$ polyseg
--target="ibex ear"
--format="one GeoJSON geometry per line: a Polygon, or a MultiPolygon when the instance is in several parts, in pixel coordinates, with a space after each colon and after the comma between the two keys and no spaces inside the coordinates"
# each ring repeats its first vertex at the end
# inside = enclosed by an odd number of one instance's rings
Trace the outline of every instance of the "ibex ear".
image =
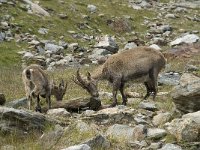
{"type": "Polygon", "coordinates": [[[87,79],[90,80],[91,80],[91,76],[90,72],[87,72],[87,79]]]}

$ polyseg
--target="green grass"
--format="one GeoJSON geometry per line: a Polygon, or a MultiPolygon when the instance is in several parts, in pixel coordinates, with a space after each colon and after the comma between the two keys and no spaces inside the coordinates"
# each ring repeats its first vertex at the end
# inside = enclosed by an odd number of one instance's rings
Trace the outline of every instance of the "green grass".
{"type": "Polygon", "coordinates": [[[32,133],[26,136],[21,136],[13,134],[9,135],[4,135],[0,134],[0,145],[3,146],[10,145],[14,147],[14,149],[19,150],[25,150],[23,149],[30,150],[42,150],[42,147],[36,143],[37,140],[40,135],[37,135],[36,133],[32,133]]]}
{"type": "Polygon", "coordinates": [[[21,65],[21,57],[17,53],[20,49],[19,45],[18,45],[13,41],[9,42],[4,42],[0,43],[0,68],[8,67],[19,66],[21,65]]]}
{"type": "MultiPolygon", "coordinates": [[[[124,42],[120,37],[125,37],[126,41],[134,39],[133,35],[128,32],[117,32],[111,28],[105,23],[110,19],[122,18],[122,21],[125,15],[132,17],[128,21],[132,31],[136,32],[138,37],[146,41],[145,36],[147,32],[148,28],[143,24],[146,17],[152,20],[157,16],[158,12],[155,10],[145,9],[147,10],[135,10],[127,6],[129,1],[121,1],[117,0],[107,1],[88,0],[81,1],[73,0],[64,1],[63,4],[58,1],[52,0],[41,0],[40,5],[49,11],[51,15],[50,17],[40,17],[36,15],[30,14],[20,8],[20,2],[16,1],[17,5],[15,8],[11,5],[4,4],[0,6],[0,20],[3,20],[7,17],[4,15],[10,15],[8,22],[12,25],[11,30],[13,35],[16,36],[20,34],[29,33],[37,36],[39,40],[45,39],[46,40],[54,40],[58,42],[61,36],[64,36],[63,40],[69,43],[78,42],[83,47],[88,47],[95,44],[95,40],[87,41],[79,39],[75,39],[67,31],[74,31],[80,34],[85,34],[97,36],[107,34],[115,37],[120,47],[123,47],[124,42]],[[89,13],[87,9],[87,4],[93,4],[97,6],[97,12],[93,13],[89,13]],[[42,27],[49,29],[48,34],[42,35],[38,33],[38,29],[42,27]],[[78,25],[82,23],[87,24],[89,28],[78,29],[78,25]],[[60,19],[58,15],[62,13],[68,15],[68,19],[60,19]],[[84,19],[82,15],[87,15],[89,19],[84,19]],[[104,14],[100,18],[99,14],[104,14]]],[[[27,42],[22,42],[16,43],[13,39],[9,42],[0,42],[0,92],[5,94],[7,101],[10,101],[21,98],[25,96],[24,86],[22,82],[21,75],[22,70],[21,65],[21,56],[16,53],[28,48],[27,42]]],[[[51,79],[55,79],[57,83],[62,78],[68,82],[68,87],[67,92],[64,98],[64,102],[79,97],[88,97],[89,95],[87,92],[77,85],[71,80],[76,71],[74,68],[67,68],[64,70],[58,70],[54,72],[48,72],[51,79]]],[[[189,10],[189,13],[181,13],[177,15],[181,18],[171,19],[166,19],[165,24],[169,24],[174,30],[173,39],[182,34],[178,31],[180,28],[188,31],[200,30],[199,24],[184,18],[184,15],[193,16],[193,13],[200,14],[200,9],[195,10],[189,10]]],[[[39,136],[34,134],[27,137],[19,139],[16,135],[12,135],[8,136],[0,135],[0,145],[9,144],[17,147],[17,149],[34,149],[38,150],[43,149],[36,142],[39,136]]],[[[65,141],[60,141],[61,146],[65,142],[66,147],[75,144],[79,144],[78,141],[91,137],[95,134],[91,133],[87,133],[79,134],[79,132],[75,130],[70,130],[66,135],[65,141]]],[[[168,60],[170,67],[170,71],[183,72],[185,66],[190,59],[200,60],[199,56],[189,58],[168,60]]],[[[156,102],[158,108],[164,111],[171,111],[173,108],[172,100],[170,95],[157,97],[156,102]]],[[[133,91],[145,95],[145,87],[137,84],[126,88],[126,91],[133,91]]],[[[112,92],[112,87],[105,82],[101,81],[99,84],[100,91],[112,92]]],[[[94,69],[96,67],[86,67],[81,69],[81,73],[83,74],[94,69]]],[[[168,86],[159,87],[159,91],[170,91],[172,87],[168,86]]],[[[103,99],[102,104],[110,104],[113,102],[107,99],[103,99]]],[[[130,107],[137,108],[140,100],[133,103],[130,107]]],[[[168,136],[166,140],[170,142],[173,141],[173,137],[168,136]]],[[[120,145],[118,141],[110,139],[113,144],[120,145]]],[[[110,149],[120,148],[122,147],[112,145],[110,149]]],[[[122,101],[120,95],[117,100],[120,104],[122,101]]],[[[168,3],[170,0],[160,0],[164,3],[168,3]]],[[[200,71],[195,72],[195,74],[200,75],[200,71]]],[[[165,46],[164,48],[166,51],[169,47],[165,46]]],[[[126,143],[125,143],[120,146],[124,147],[126,143]]],[[[44,105],[46,105],[45,101],[43,99],[44,105]]],[[[73,129],[72,127],[68,129],[73,129]]],[[[55,102],[54,97],[53,100],[55,102]]]]}

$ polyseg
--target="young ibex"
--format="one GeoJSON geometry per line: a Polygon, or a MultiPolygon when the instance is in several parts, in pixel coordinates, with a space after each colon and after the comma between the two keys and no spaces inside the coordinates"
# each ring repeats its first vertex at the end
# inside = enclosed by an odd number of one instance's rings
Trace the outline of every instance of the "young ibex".
{"type": "Polygon", "coordinates": [[[122,104],[126,105],[127,99],[127,98],[124,92],[124,86],[127,81],[132,80],[144,83],[145,87],[146,87],[147,93],[143,99],[147,99],[151,94],[153,94],[153,98],[154,100],[157,93],[157,79],[158,75],[162,68],[164,68],[166,61],[162,53],[149,47],[138,47],[133,49],[123,51],[123,52],[115,54],[109,57],[104,64],[100,66],[91,74],[88,71],[87,79],[83,79],[80,74],[78,69],[76,78],[74,78],[74,82],[81,86],[81,87],[85,89],[90,93],[92,97],[97,97],[99,96],[97,88],[97,82],[100,80],[105,79],[112,83],[113,89],[113,102],[111,106],[116,106],[117,104],[117,91],[119,90],[122,96],[123,101],[122,104]]]}
{"type": "Polygon", "coordinates": [[[47,75],[43,70],[41,66],[34,64],[25,68],[22,73],[22,77],[25,87],[26,97],[27,95],[29,109],[31,109],[32,101],[33,98],[37,98],[37,105],[35,109],[37,111],[41,112],[40,100],[40,96],[44,98],[46,98],[46,102],[48,103],[48,107],[50,110],[51,104],[51,95],[54,95],[57,101],[62,100],[67,88],[67,82],[66,85],[62,79],[61,84],[60,82],[59,86],[56,86],[54,82],[50,83],[47,75]]]}

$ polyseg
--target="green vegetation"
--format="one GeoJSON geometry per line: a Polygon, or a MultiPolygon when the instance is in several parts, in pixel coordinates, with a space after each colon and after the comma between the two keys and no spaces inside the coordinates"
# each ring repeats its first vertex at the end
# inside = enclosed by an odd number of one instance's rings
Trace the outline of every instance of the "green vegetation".
{"type": "MultiPolygon", "coordinates": [[[[78,42],[83,47],[88,47],[94,44],[94,40],[89,41],[72,37],[72,34],[68,31],[74,31],[75,33],[93,35],[95,36],[108,34],[116,37],[117,42],[120,47],[124,47],[123,43],[135,38],[135,36],[145,40],[148,27],[144,23],[145,20],[153,21],[157,23],[164,23],[161,18],[156,18],[158,14],[157,10],[149,9],[135,10],[128,6],[128,1],[110,0],[103,1],[97,0],[86,0],[82,1],[78,0],[69,0],[60,2],[53,0],[40,0],[40,5],[51,13],[51,17],[42,17],[32,14],[28,14],[19,1],[16,1],[16,6],[14,6],[7,4],[0,5],[0,20],[8,20],[13,36],[18,37],[22,34],[29,33],[36,36],[39,40],[55,40],[57,43],[63,36],[63,40],[69,43],[78,42]],[[116,27],[120,26],[120,21],[126,20],[126,17],[130,17],[128,23],[131,28],[131,31],[127,32],[122,29],[119,30],[111,27],[106,23],[110,20],[116,21],[116,27]],[[89,13],[87,9],[87,4],[93,4],[97,6],[97,13],[89,13]],[[45,28],[49,29],[48,34],[43,35],[38,33],[38,28],[45,28]],[[58,16],[61,14],[66,14],[67,18],[62,19],[58,16]],[[130,32],[136,32],[134,34],[130,32]]],[[[22,82],[21,75],[22,70],[21,65],[21,57],[17,52],[25,50],[32,50],[28,45],[27,41],[16,42],[17,38],[8,42],[0,42],[0,93],[4,93],[8,102],[25,96],[24,86],[22,82]]],[[[58,81],[62,78],[69,83],[68,89],[63,101],[67,101],[79,97],[84,97],[89,96],[87,92],[77,85],[71,80],[73,75],[75,74],[76,69],[72,68],[68,68],[64,70],[57,70],[54,72],[48,72],[50,79],[58,81]]],[[[200,27],[198,23],[186,18],[185,15],[189,16],[193,16],[193,13],[200,14],[200,10],[194,9],[184,13],[177,13],[178,18],[174,19],[165,19],[165,24],[170,24],[173,28],[172,38],[178,37],[184,30],[189,31],[195,30],[200,31],[200,27]],[[184,29],[181,32],[180,29],[184,29]]],[[[19,149],[41,150],[43,148],[38,144],[36,142],[41,135],[40,135],[34,133],[25,137],[19,137],[15,135],[0,135],[0,145],[6,145],[6,144],[15,146],[19,149]]],[[[66,138],[62,138],[64,140],[57,144],[68,146],[74,144],[80,144],[76,141],[82,141],[96,135],[92,132],[81,133],[71,125],[65,134],[66,138]]],[[[167,60],[170,67],[169,71],[183,72],[185,67],[189,60],[200,60],[200,56],[197,55],[190,58],[167,60]]],[[[172,100],[168,93],[168,95],[158,96],[156,100],[156,104],[159,109],[165,111],[171,111],[173,108],[172,100]]],[[[144,95],[146,91],[143,85],[136,85],[131,83],[125,91],[133,91],[144,95]]],[[[111,86],[105,81],[99,82],[99,89],[108,92],[112,91],[111,86]]],[[[119,145],[118,150],[125,145],[124,141],[117,141],[113,138],[108,139],[114,144],[119,145]]],[[[169,93],[172,88],[171,86],[160,86],[159,91],[166,92],[167,90],[169,93]]],[[[92,71],[96,66],[81,68],[81,73],[84,74],[88,71],[92,71]]],[[[140,98],[129,105],[133,108],[138,108],[138,105],[141,100],[140,98]]],[[[165,141],[170,142],[174,142],[174,137],[170,136],[167,136],[165,141]]],[[[103,99],[102,104],[111,104],[111,99],[103,99]]],[[[168,3],[170,0],[161,0],[162,3],[168,3]]],[[[122,103],[121,96],[118,96],[118,102],[122,103]]],[[[200,70],[193,73],[200,76],[200,70]]],[[[163,49],[166,50],[170,48],[166,45],[163,49]]],[[[45,100],[41,102],[45,104],[45,100]]],[[[54,97],[52,102],[55,102],[54,97]]],[[[47,126],[48,131],[50,127],[47,126]]]]}
{"type": "Polygon", "coordinates": [[[16,53],[22,48],[18,46],[20,45],[18,45],[13,41],[10,42],[4,42],[0,43],[0,68],[9,67],[9,68],[15,66],[20,66],[21,64],[21,57],[16,53]]]}

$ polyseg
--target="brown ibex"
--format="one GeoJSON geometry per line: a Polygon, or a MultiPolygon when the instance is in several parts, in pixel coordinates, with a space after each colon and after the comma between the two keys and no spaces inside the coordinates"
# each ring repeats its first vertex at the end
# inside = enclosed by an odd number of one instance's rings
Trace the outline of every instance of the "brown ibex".
{"type": "Polygon", "coordinates": [[[22,73],[22,78],[24,83],[26,95],[27,96],[29,109],[31,109],[32,101],[33,98],[37,98],[37,105],[35,109],[37,111],[41,112],[40,100],[40,96],[44,98],[46,98],[46,102],[48,103],[48,107],[50,110],[51,104],[51,95],[54,95],[57,101],[62,100],[67,88],[67,83],[65,84],[63,80],[63,78],[59,86],[55,85],[55,83],[54,82],[50,83],[48,77],[48,76],[44,71],[41,66],[34,64],[32,64],[24,69],[22,73]]]}
{"type": "Polygon", "coordinates": [[[153,98],[154,100],[157,93],[157,79],[158,75],[161,70],[161,69],[165,67],[166,61],[162,53],[152,48],[148,47],[138,47],[133,49],[132,49],[121,52],[113,55],[108,58],[104,64],[100,66],[91,74],[88,72],[87,78],[82,78],[80,74],[78,69],[77,73],[76,78],[73,79],[75,83],[76,83],[86,90],[90,93],[92,97],[97,97],[99,96],[97,88],[97,82],[100,80],[105,79],[112,83],[113,89],[112,94],[113,92],[113,102],[111,106],[113,106],[117,105],[117,91],[119,90],[122,96],[123,101],[122,104],[126,105],[127,101],[127,98],[124,92],[124,86],[127,81],[132,80],[144,83],[145,87],[146,87],[147,93],[143,99],[147,99],[151,94],[153,94],[153,98]]]}

